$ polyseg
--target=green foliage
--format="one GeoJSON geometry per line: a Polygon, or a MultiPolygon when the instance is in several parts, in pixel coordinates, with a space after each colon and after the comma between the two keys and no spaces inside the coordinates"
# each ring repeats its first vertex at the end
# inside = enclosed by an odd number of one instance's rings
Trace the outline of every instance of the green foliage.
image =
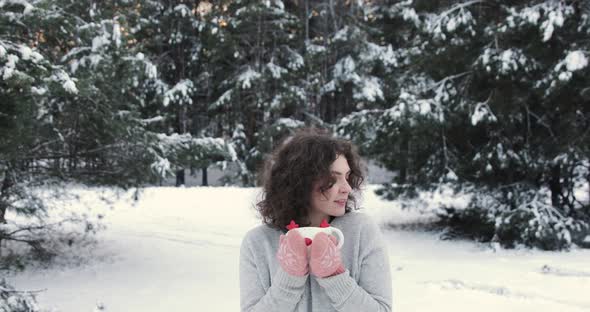
{"type": "MultiPolygon", "coordinates": [[[[471,185],[492,190],[517,183],[529,185],[531,192],[549,188],[551,203],[564,217],[523,238],[531,217],[529,212],[508,217],[516,207],[513,198],[506,199],[506,210],[492,215],[512,220],[515,230],[502,226],[494,232],[498,237],[533,245],[541,237],[553,237],[565,242],[548,244],[556,248],[567,245],[562,227],[568,228],[573,242],[578,232],[564,220],[584,221],[590,214],[590,206],[574,192],[590,180],[589,88],[588,61],[590,12],[583,2],[535,1],[495,2],[473,0],[462,2],[403,1],[384,2],[332,1],[107,1],[90,3],[70,0],[5,1],[0,12],[0,177],[6,187],[0,195],[0,212],[6,209],[11,186],[20,181],[50,178],[69,179],[95,184],[129,186],[155,182],[186,167],[201,168],[232,162],[238,166],[238,175],[227,179],[254,186],[258,169],[275,144],[297,127],[320,124],[357,143],[363,155],[373,158],[397,173],[395,182],[379,191],[387,198],[410,197],[448,181],[458,188],[471,185]]],[[[458,219],[472,220],[482,216],[490,207],[477,205],[458,219]]],[[[35,212],[38,206],[32,202],[26,212],[35,212]]]]}
{"type": "Polygon", "coordinates": [[[472,238],[485,242],[496,242],[507,248],[512,248],[522,245],[547,250],[554,250],[569,249],[573,245],[588,247],[588,239],[590,239],[590,218],[583,216],[576,219],[566,215],[563,211],[552,206],[550,197],[546,192],[540,192],[536,188],[521,184],[517,184],[510,187],[499,189],[482,189],[474,194],[468,206],[464,209],[447,208],[439,215],[440,219],[439,224],[447,229],[447,233],[451,233],[455,236],[472,238]]]}
{"type": "Polygon", "coordinates": [[[174,170],[187,167],[200,168],[206,168],[217,162],[228,160],[233,160],[235,153],[232,146],[228,144],[222,139],[204,138],[194,138],[189,134],[180,135],[176,134],[168,136],[160,134],[157,136],[160,143],[158,147],[161,155],[167,159],[172,161],[173,167],[169,168],[174,170]]]}
{"type": "Polygon", "coordinates": [[[487,209],[479,207],[470,207],[467,209],[458,209],[451,207],[445,207],[442,213],[439,214],[440,220],[436,223],[445,228],[445,233],[440,237],[444,239],[450,239],[459,237],[471,239],[483,242],[490,242],[494,237],[495,229],[494,224],[494,220],[489,218],[487,209]]]}
{"type": "MultiPolygon", "coordinates": [[[[397,43],[397,66],[382,76],[400,91],[385,98],[391,106],[352,113],[337,124],[338,132],[360,144],[365,154],[378,159],[389,169],[399,172],[394,183],[380,193],[389,198],[415,195],[419,189],[431,189],[444,182],[453,182],[460,188],[473,185],[492,191],[513,184],[530,185],[526,192],[539,193],[548,188],[550,204],[562,217],[533,226],[526,223],[541,218],[533,214],[530,206],[517,204],[515,197],[505,199],[501,214],[488,205],[473,205],[466,211],[451,213],[452,224],[488,215],[511,221],[499,224],[495,232],[506,245],[518,243],[545,248],[566,248],[579,231],[573,229],[588,223],[590,203],[580,199],[577,190],[587,187],[590,138],[588,131],[590,112],[585,91],[590,84],[588,79],[589,7],[578,2],[540,1],[519,1],[509,4],[474,1],[439,3],[403,1],[380,6],[374,16],[380,29],[389,31],[386,40],[397,43]]],[[[489,233],[486,220],[481,223],[482,233],[489,233]]]]}

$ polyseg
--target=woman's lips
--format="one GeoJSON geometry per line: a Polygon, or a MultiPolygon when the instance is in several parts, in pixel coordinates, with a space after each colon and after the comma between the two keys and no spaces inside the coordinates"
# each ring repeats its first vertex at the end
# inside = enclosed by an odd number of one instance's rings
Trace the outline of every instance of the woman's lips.
{"type": "Polygon", "coordinates": [[[337,200],[339,201],[335,201],[338,205],[343,206],[347,205],[346,204],[346,200],[337,200]]]}

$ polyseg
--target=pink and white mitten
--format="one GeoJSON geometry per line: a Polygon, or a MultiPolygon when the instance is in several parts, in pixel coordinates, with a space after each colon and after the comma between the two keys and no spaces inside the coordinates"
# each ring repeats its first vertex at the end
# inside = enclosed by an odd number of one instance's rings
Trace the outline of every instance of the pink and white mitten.
{"type": "Polygon", "coordinates": [[[345,272],[345,269],[342,263],[341,258],[340,251],[337,246],[337,242],[336,238],[320,231],[314,238],[311,246],[309,266],[313,275],[322,278],[337,275],[345,272]]]}
{"type": "Polygon", "coordinates": [[[304,239],[298,231],[294,231],[288,235],[281,235],[280,237],[279,248],[276,256],[283,270],[289,274],[295,276],[306,276],[309,272],[308,248],[304,239]]]}

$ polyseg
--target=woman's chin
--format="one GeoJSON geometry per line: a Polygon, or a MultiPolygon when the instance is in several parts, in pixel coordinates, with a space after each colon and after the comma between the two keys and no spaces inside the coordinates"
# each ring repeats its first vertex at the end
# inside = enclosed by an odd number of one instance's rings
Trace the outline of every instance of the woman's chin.
{"type": "Polygon", "coordinates": [[[345,213],[345,208],[338,207],[338,208],[334,210],[331,214],[333,217],[339,217],[344,215],[345,213]]]}

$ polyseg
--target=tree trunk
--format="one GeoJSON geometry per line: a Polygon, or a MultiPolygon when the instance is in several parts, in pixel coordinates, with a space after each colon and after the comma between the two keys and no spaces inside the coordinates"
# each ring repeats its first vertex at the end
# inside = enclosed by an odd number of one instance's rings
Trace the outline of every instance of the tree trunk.
{"type": "Polygon", "coordinates": [[[203,167],[202,170],[202,186],[208,186],[208,180],[207,171],[207,167],[203,167]]]}
{"type": "MultiPolygon", "coordinates": [[[[8,197],[7,194],[8,190],[12,185],[9,172],[8,173],[7,171],[4,179],[2,183],[2,187],[0,189],[0,224],[6,224],[5,214],[8,207],[8,205],[4,200],[4,198],[8,197]]],[[[4,234],[0,230],[0,258],[2,255],[2,246],[4,234]]]]}
{"type": "Polygon", "coordinates": [[[5,214],[8,206],[8,204],[3,200],[8,197],[8,193],[7,195],[9,189],[12,185],[12,183],[10,179],[10,173],[8,172],[7,171],[4,179],[2,183],[2,186],[0,190],[0,224],[6,224],[5,214]]]}
{"type": "Polygon", "coordinates": [[[304,9],[305,7],[305,13],[304,17],[305,25],[305,37],[304,41],[307,42],[309,39],[309,0],[305,0],[304,9]]]}
{"type": "MultiPolygon", "coordinates": [[[[186,124],[187,113],[186,106],[182,104],[179,108],[178,106],[177,115],[178,134],[183,134],[187,133],[187,122],[186,124]]],[[[183,185],[185,185],[185,172],[184,167],[176,172],[176,185],[177,187],[183,185]]]]}
{"type": "Polygon", "coordinates": [[[549,183],[551,193],[551,197],[552,205],[557,208],[561,208],[560,197],[562,190],[562,186],[560,182],[560,169],[561,169],[559,164],[551,166],[551,177],[549,183]]]}
{"type": "Polygon", "coordinates": [[[334,2],[333,0],[329,0],[329,5],[330,15],[332,16],[333,26],[333,31],[334,33],[338,31],[339,30],[338,26],[337,19],[334,7],[334,2]]]}
{"type": "Polygon", "coordinates": [[[0,224],[6,224],[5,214],[8,206],[3,199],[1,195],[0,196],[0,224]]]}
{"type": "Polygon", "coordinates": [[[184,169],[183,169],[176,171],[176,186],[178,187],[182,185],[185,185],[185,173],[184,169]]]}
{"type": "Polygon", "coordinates": [[[398,181],[401,184],[405,184],[407,180],[408,165],[409,151],[409,135],[406,134],[408,133],[403,133],[402,136],[402,140],[400,148],[400,163],[398,181]]]}

